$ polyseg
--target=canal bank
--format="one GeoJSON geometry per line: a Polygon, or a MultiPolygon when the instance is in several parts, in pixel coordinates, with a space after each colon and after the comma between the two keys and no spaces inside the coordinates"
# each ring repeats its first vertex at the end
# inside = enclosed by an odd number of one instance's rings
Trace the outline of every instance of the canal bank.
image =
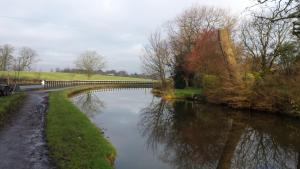
{"type": "Polygon", "coordinates": [[[69,89],[61,91],[54,91],[49,94],[49,106],[46,123],[46,134],[51,158],[54,160],[57,167],[62,169],[87,168],[112,169],[114,160],[116,153],[115,149],[103,135],[100,129],[99,129],[88,119],[86,115],[81,112],[69,99],[69,96],[87,90],[99,88],[95,86],[93,87],[81,87],[69,89]]]}
{"type": "Polygon", "coordinates": [[[165,100],[186,100],[199,102],[204,103],[209,103],[217,105],[221,105],[227,107],[238,110],[250,111],[254,111],[262,113],[279,115],[283,115],[296,118],[300,118],[300,107],[299,103],[295,102],[294,100],[290,100],[286,101],[286,98],[281,98],[285,101],[278,105],[268,104],[262,101],[256,100],[250,97],[248,98],[242,98],[245,100],[238,104],[231,104],[230,100],[239,99],[241,98],[237,97],[233,97],[233,98],[228,97],[229,101],[230,102],[218,101],[212,100],[208,98],[206,94],[202,88],[196,88],[174,89],[170,89],[166,91],[156,88],[155,87],[152,91],[153,94],[162,98],[165,100]]]}
{"type": "Polygon", "coordinates": [[[188,100],[201,101],[205,101],[205,97],[203,95],[203,90],[200,88],[194,88],[190,87],[192,88],[178,89],[170,89],[167,91],[165,91],[155,88],[152,89],[152,93],[157,96],[164,98],[166,100],[188,100]]]}

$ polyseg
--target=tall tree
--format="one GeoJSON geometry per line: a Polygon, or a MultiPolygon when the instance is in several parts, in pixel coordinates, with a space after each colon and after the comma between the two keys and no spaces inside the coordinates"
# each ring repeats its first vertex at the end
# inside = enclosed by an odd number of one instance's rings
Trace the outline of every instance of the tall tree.
{"type": "Polygon", "coordinates": [[[299,0],[256,0],[259,4],[260,5],[266,9],[273,12],[273,15],[271,16],[266,17],[262,15],[257,15],[265,18],[267,18],[273,21],[276,21],[288,19],[299,19],[300,15],[300,13],[299,8],[300,10],[299,0]]]}
{"type": "Polygon", "coordinates": [[[81,70],[85,72],[89,79],[96,71],[98,71],[104,68],[105,66],[105,64],[104,57],[96,52],[97,51],[86,51],[80,55],[75,62],[75,64],[76,68],[81,70]]]}
{"type": "Polygon", "coordinates": [[[8,44],[4,44],[6,45],[0,46],[0,70],[5,71],[7,71],[10,67],[11,66],[13,61],[13,57],[14,47],[8,44]]]}
{"type": "Polygon", "coordinates": [[[168,30],[172,54],[175,59],[175,63],[173,71],[173,78],[175,82],[175,88],[182,88],[191,85],[191,79],[193,79],[193,74],[189,73],[184,70],[184,60],[185,56],[189,54],[193,49],[198,39],[202,32],[225,27],[233,27],[235,20],[232,16],[229,15],[229,12],[223,9],[208,7],[195,6],[186,10],[178,17],[174,21],[169,24],[169,28],[168,30]]]}
{"type": "Polygon", "coordinates": [[[202,75],[206,74],[218,76],[219,78],[237,82],[239,78],[237,65],[236,62],[236,54],[235,49],[232,43],[228,29],[220,29],[216,30],[211,30],[203,32],[200,36],[196,42],[195,46],[189,55],[186,55],[185,60],[185,71],[193,73],[200,79],[202,75]]]}
{"type": "Polygon", "coordinates": [[[17,83],[20,79],[20,72],[23,71],[27,70],[31,70],[32,65],[37,61],[37,55],[36,51],[28,47],[23,47],[19,50],[19,54],[17,57],[13,58],[13,65],[12,67],[15,72],[15,85],[14,90],[16,89],[17,83]]]}
{"type": "Polygon", "coordinates": [[[15,58],[14,59],[14,63],[13,67],[15,71],[20,71],[31,70],[32,66],[37,60],[37,56],[38,56],[36,51],[28,47],[22,47],[19,52],[19,56],[15,58]]]}
{"type": "Polygon", "coordinates": [[[148,74],[157,77],[161,81],[162,87],[164,90],[167,86],[167,82],[166,81],[167,77],[170,73],[170,66],[172,61],[171,60],[169,48],[168,44],[166,40],[162,39],[161,35],[162,34],[158,31],[152,34],[151,34],[149,39],[149,43],[148,45],[144,47],[144,52],[141,58],[142,60],[144,72],[148,74]]]}
{"type": "Polygon", "coordinates": [[[211,30],[203,32],[197,40],[195,46],[191,52],[184,58],[185,60],[184,68],[186,72],[188,72],[198,74],[211,74],[215,75],[219,74],[221,70],[220,69],[220,61],[223,61],[222,54],[219,43],[218,36],[218,30],[211,30]]]}
{"type": "Polygon", "coordinates": [[[256,17],[252,17],[251,20],[243,24],[241,34],[243,43],[245,47],[245,51],[247,56],[251,57],[253,61],[253,69],[257,71],[261,71],[262,73],[266,73],[270,71],[273,67],[275,62],[277,62],[280,55],[280,50],[279,50],[283,43],[285,43],[289,38],[289,34],[291,26],[287,21],[282,20],[277,22],[273,22],[267,19],[256,17]]]}
{"type": "Polygon", "coordinates": [[[300,38],[300,1],[298,0],[254,0],[257,1],[259,6],[267,12],[271,12],[272,14],[273,15],[266,16],[262,13],[261,13],[255,16],[257,17],[267,19],[273,22],[281,21],[284,20],[289,22],[293,22],[293,34],[300,38]]]}

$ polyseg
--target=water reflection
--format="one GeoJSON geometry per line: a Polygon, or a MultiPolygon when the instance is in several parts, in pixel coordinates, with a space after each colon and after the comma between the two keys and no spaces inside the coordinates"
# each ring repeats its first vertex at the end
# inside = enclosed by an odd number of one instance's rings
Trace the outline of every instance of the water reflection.
{"type": "Polygon", "coordinates": [[[295,168],[300,168],[299,164],[300,136],[300,127],[299,122],[295,120],[267,115],[261,115],[234,111],[214,106],[198,104],[190,102],[180,102],[166,103],[164,100],[154,99],[146,108],[142,109],[139,125],[140,132],[147,140],[147,144],[149,149],[158,154],[159,158],[174,168],[179,169],[209,169],[214,168],[225,169],[234,168],[238,169],[245,168],[250,169],[254,168],[271,169],[276,168],[280,169],[295,168]],[[157,151],[158,145],[163,145],[163,151],[157,151]]]}
{"type": "Polygon", "coordinates": [[[177,102],[166,102],[158,98],[152,96],[149,90],[137,89],[123,90],[119,90],[97,92],[93,91],[80,94],[73,98],[74,103],[84,112],[88,115],[97,126],[105,128],[105,134],[117,149],[118,155],[115,164],[116,169],[151,169],[155,168],[162,169],[300,169],[300,125],[299,120],[275,116],[235,111],[221,107],[181,101],[177,102]]]}
{"type": "Polygon", "coordinates": [[[102,111],[105,107],[105,105],[103,101],[101,101],[96,92],[90,91],[86,91],[88,92],[85,92],[75,96],[73,99],[74,104],[78,106],[82,112],[86,112],[84,113],[88,115],[88,116],[92,118],[96,115],[102,112],[102,111]]]}

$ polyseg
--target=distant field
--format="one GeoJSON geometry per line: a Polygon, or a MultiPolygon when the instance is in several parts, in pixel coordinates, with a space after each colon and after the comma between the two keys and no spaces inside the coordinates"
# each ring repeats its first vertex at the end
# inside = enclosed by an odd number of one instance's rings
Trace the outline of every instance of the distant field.
{"type": "MultiPolygon", "coordinates": [[[[129,77],[112,76],[102,75],[94,75],[89,79],[88,78],[87,76],[83,74],[73,73],[67,73],[49,72],[22,72],[21,71],[20,76],[22,79],[28,79],[45,80],[139,80],[145,80],[145,79],[129,77]]],[[[8,72],[0,71],[0,77],[7,77],[8,73],[11,78],[15,77],[14,76],[14,72],[8,72]]]]}

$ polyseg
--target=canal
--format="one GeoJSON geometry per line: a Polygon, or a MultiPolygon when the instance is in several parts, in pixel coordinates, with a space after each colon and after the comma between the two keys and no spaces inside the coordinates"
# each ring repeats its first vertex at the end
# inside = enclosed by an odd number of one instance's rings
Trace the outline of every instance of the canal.
{"type": "Polygon", "coordinates": [[[272,115],[266,115],[257,113],[233,110],[223,107],[186,101],[166,102],[151,94],[151,89],[101,89],[78,94],[71,99],[91,120],[95,125],[103,130],[105,135],[108,139],[117,149],[117,157],[115,163],[115,169],[212,169],[216,168],[225,169],[247,169],[300,169],[300,121],[296,119],[272,115]]]}

